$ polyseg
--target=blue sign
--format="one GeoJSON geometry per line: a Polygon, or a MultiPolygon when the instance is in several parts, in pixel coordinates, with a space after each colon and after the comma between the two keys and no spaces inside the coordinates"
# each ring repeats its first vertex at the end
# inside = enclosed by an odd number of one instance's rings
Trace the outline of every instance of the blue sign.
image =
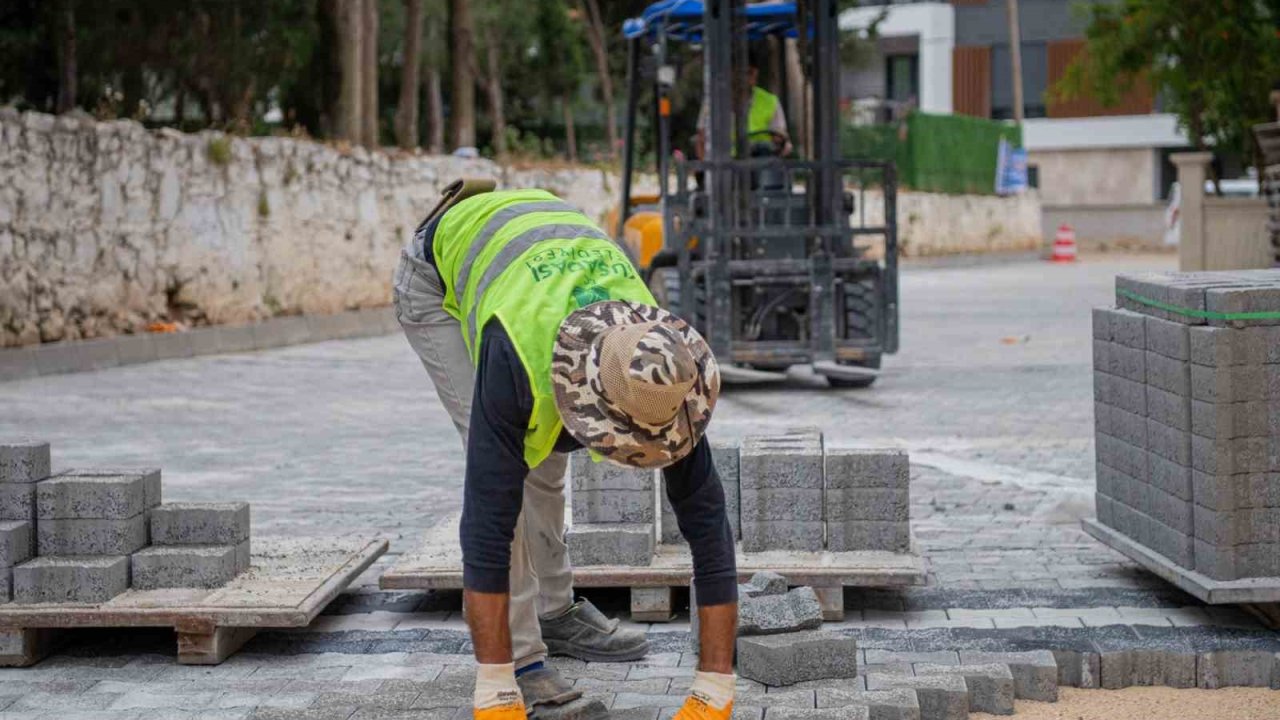
{"type": "Polygon", "coordinates": [[[1028,188],[1027,153],[1024,148],[1012,148],[1006,139],[1001,138],[999,142],[995,184],[995,191],[997,195],[1010,195],[1025,192],[1028,188]]]}

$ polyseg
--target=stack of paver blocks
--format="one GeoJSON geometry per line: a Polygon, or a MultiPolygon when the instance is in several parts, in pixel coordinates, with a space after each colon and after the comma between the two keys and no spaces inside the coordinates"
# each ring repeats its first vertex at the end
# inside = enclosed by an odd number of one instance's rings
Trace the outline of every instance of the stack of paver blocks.
{"type": "Polygon", "coordinates": [[[47,443],[35,441],[0,442],[0,547],[0,561],[4,567],[4,599],[22,603],[101,603],[133,586],[141,590],[159,587],[217,587],[248,567],[248,504],[161,504],[161,470],[69,470],[50,477],[50,449],[47,443]],[[146,547],[152,537],[162,546],[178,541],[200,544],[197,551],[146,547]],[[231,552],[215,556],[206,545],[226,544],[231,552]],[[224,513],[226,506],[234,506],[234,512],[224,513]]]}
{"type": "Polygon", "coordinates": [[[1097,309],[1094,314],[1095,419],[1097,435],[1097,520],[1181,566],[1220,581],[1280,575],[1280,316],[1280,271],[1234,271],[1228,272],[1123,275],[1116,277],[1117,309],[1097,309]]]}
{"type": "MultiPolygon", "coordinates": [[[[736,541],[741,539],[739,466],[739,444],[735,442],[726,444],[712,443],[713,462],[721,481],[725,498],[726,513],[736,541]]],[[[678,525],[674,511],[668,497],[664,478],[661,485],[661,543],[669,545],[686,545],[678,525]]]]}
{"type": "Polygon", "coordinates": [[[891,450],[842,449],[828,448],[825,453],[825,504],[828,550],[836,551],[879,550],[905,553],[910,547],[909,502],[909,460],[906,452],[891,450]]]}
{"type": "Polygon", "coordinates": [[[594,462],[585,450],[571,454],[570,465],[573,523],[567,535],[570,556],[576,565],[606,565],[647,566],[651,562],[655,541],[655,491],[653,470],[626,467],[607,461],[594,462]]]}
{"type": "Polygon", "coordinates": [[[171,503],[159,506],[152,514],[151,528],[152,546],[133,554],[133,586],[140,590],[171,587],[220,587],[250,566],[250,510],[247,502],[223,503],[171,503]]]}
{"type": "Polygon", "coordinates": [[[749,437],[742,442],[740,457],[740,508],[742,548],[746,553],[773,550],[820,551],[825,547],[823,454],[823,435],[816,430],[798,429],[776,435],[749,437]]]}

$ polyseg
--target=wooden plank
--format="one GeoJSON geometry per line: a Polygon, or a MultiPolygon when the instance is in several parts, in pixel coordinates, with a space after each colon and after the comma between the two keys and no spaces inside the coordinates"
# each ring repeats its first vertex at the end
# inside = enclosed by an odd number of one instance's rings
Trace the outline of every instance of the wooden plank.
{"type": "Polygon", "coordinates": [[[1280,631],[1280,603],[1247,603],[1242,605],[1243,609],[1256,617],[1267,629],[1280,631]]]}
{"type": "Polygon", "coordinates": [[[1208,604],[1251,604],[1280,602],[1280,577],[1254,578],[1230,581],[1217,581],[1203,574],[1177,565],[1170,560],[1120,533],[1093,520],[1082,520],[1082,526],[1086,533],[1141,565],[1154,574],[1208,604]]]}
{"type": "MultiPolygon", "coordinates": [[[[861,552],[776,552],[746,553],[739,551],[737,557],[739,578],[743,583],[758,571],[769,570],[783,574],[791,585],[832,586],[895,587],[922,585],[925,581],[925,568],[917,553],[861,552]]],[[[574,584],[579,587],[634,587],[687,586],[692,578],[692,560],[687,547],[660,546],[649,566],[586,566],[574,568],[574,584]]],[[[430,542],[425,546],[404,556],[379,579],[382,589],[457,589],[462,587],[461,561],[455,543],[430,542]]]]}
{"type": "Polygon", "coordinates": [[[243,646],[247,641],[257,634],[259,629],[255,627],[214,627],[210,632],[190,631],[177,631],[178,663],[186,665],[217,665],[243,646]]]}
{"type": "Polygon", "coordinates": [[[191,623],[202,623],[208,633],[217,627],[305,627],[326,604],[389,548],[387,541],[355,538],[254,538],[252,567],[225,587],[209,590],[176,589],[143,591],[130,590],[103,604],[0,604],[0,628],[139,627],[192,627],[191,623]]]}
{"type": "Polygon", "coordinates": [[[630,609],[631,619],[636,622],[668,622],[674,617],[673,601],[674,589],[668,586],[658,587],[632,587],[630,593],[630,609]]]}
{"type": "Polygon", "coordinates": [[[65,637],[65,633],[54,629],[42,628],[0,628],[0,667],[25,667],[35,664],[58,648],[65,637]]]}

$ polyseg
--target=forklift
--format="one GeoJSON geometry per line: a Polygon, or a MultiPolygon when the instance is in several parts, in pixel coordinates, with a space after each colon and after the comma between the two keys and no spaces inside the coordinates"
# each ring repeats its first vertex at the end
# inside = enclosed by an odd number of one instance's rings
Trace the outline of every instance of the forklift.
{"type": "Polygon", "coordinates": [[[884,355],[898,351],[898,287],[895,164],[842,158],[838,140],[839,37],[836,0],[747,3],[743,0],[661,0],[624,24],[628,55],[622,191],[616,226],[617,239],[644,272],[658,302],[694,325],[712,347],[726,382],[748,383],[782,380],[791,366],[808,365],[833,387],[868,387],[875,381],[884,355]],[[806,127],[809,151],[800,159],[778,157],[776,144],[747,136],[749,51],[768,42],[798,57],[810,102],[791,108],[786,87],[780,94],[787,122],[806,127]],[[682,47],[702,53],[707,148],[703,159],[685,159],[672,151],[671,102],[682,47]],[[657,195],[635,195],[637,111],[647,90],[654,117],[657,195]]]}

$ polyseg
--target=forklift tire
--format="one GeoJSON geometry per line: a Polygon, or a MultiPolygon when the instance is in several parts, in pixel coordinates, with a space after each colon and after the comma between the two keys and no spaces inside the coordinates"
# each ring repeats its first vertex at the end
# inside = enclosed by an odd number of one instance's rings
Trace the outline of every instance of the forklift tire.
{"type": "Polygon", "coordinates": [[[669,309],[680,302],[680,281],[678,267],[658,267],[652,269],[648,281],[650,291],[659,306],[665,309],[669,309]]]}
{"type": "MultiPolygon", "coordinates": [[[[866,377],[857,379],[841,379],[830,377],[826,378],[830,387],[838,389],[858,389],[870,387],[877,379],[878,375],[871,375],[866,377]]],[[[881,368],[881,356],[877,354],[868,358],[864,361],[858,362],[845,362],[840,364],[851,366],[877,369],[881,368]]]]}

